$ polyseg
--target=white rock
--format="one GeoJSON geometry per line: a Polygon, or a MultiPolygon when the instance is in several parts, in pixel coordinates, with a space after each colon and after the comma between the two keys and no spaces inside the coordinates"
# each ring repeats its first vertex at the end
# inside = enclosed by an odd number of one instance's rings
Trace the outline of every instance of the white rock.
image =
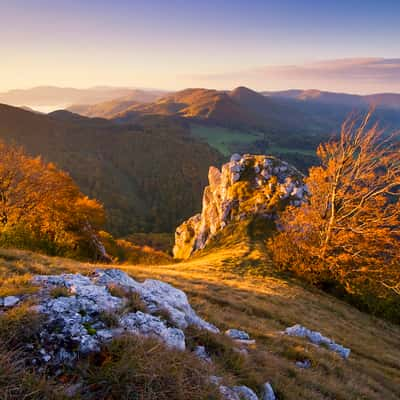
{"type": "Polygon", "coordinates": [[[261,400],[276,400],[276,397],[272,387],[270,383],[268,382],[266,382],[263,386],[263,394],[261,400]]]}
{"type": "Polygon", "coordinates": [[[8,296],[3,299],[3,303],[4,307],[12,307],[19,303],[20,299],[19,297],[15,296],[8,296]]]}
{"type": "Polygon", "coordinates": [[[182,329],[192,324],[216,333],[220,331],[213,325],[200,318],[191,307],[185,293],[164,282],[153,280],[147,280],[143,283],[139,283],[122,271],[114,269],[98,270],[90,277],[78,274],[68,274],[49,276],[36,276],[33,281],[43,286],[46,290],[35,310],[47,315],[47,319],[40,334],[41,340],[51,351],[51,363],[57,365],[61,363],[69,365],[78,358],[76,350],[84,354],[99,351],[101,344],[128,331],[133,334],[156,337],[165,343],[169,347],[181,350],[185,350],[185,337],[182,329]],[[158,316],[139,312],[124,315],[118,319],[119,325],[112,329],[107,329],[100,316],[103,311],[112,313],[122,308],[127,300],[123,298],[112,296],[108,288],[112,284],[137,292],[152,314],[166,310],[168,313],[170,326],[158,316]],[[47,294],[55,286],[65,287],[69,289],[70,295],[66,297],[53,298],[47,294]]]}
{"type": "Polygon", "coordinates": [[[131,333],[146,336],[155,337],[162,340],[168,347],[180,350],[185,350],[185,336],[182,330],[175,328],[170,328],[158,317],[138,311],[135,313],[130,313],[122,316],[119,321],[121,326],[131,333]]]}
{"type": "Polygon", "coordinates": [[[96,332],[96,336],[102,341],[108,341],[112,339],[113,337],[114,336],[112,331],[107,329],[101,329],[96,332]]]}
{"type": "Polygon", "coordinates": [[[241,400],[238,394],[232,389],[226,386],[222,385],[220,385],[219,388],[219,390],[221,394],[225,400],[241,400]]]}
{"type": "Polygon", "coordinates": [[[104,270],[98,269],[94,278],[97,283],[106,284],[115,284],[137,292],[148,308],[150,312],[155,313],[162,310],[168,312],[171,320],[178,328],[185,329],[190,325],[194,325],[200,328],[208,330],[215,333],[219,332],[218,328],[200,318],[191,307],[185,293],[169,284],[158,280],[147,280],[142,283],[137,282],[122,271],[115,269],[106,269],[104,270]]]}
{"type": "Polygon", "coordinates": [[[194,354],[199,358],[204,361],[208,363],[211,363],[212,361],[204,346],[197,346],[194,350],[194,354]]]}
{"type": "Polygon", "coordinates": [[[235,340],[250,340],[250,337],[248,333],[244,331],[236,329],[230,329],[225,332],[226,335],[235,340]]]}
{"type": "Polygon", "coordinates": [[[232,155],[230,159],[230,161],[239,162],[242,158],[242,156],[240,154],[236,153],[232,154],[232,155]]]}
{"type": "Polygon", "coordinates": [[[307,369],[311,368],[311,361],[307,359],[302,361],[297,361],[295,364],[297,367],[303,369],[307,369]]]}
{"type": "Polygon", "coordinates": [[[211,375],[209,378],[210,382],[215,385],[220,385],[222,381],[222,377],[214,376],[216,375],[211,375]]]}
{"type": "Polygon", "coordinates": [[[341,345],[337,344],[331,339],[322,335],[320,332],[314,331],[298,324],[293,326],[285,329],[284,333],[290,336],[294,336],[306,338],[311,342],[317,345],[326,345],[330,350],[335,352],[342,356],[345,360],[349,357],[351,350],[341,345]]]}
{"type": "Polygon", "coordinates": [[[95,271],[95,275],[93,279],[96,284],[107,286],[111,285],[115,285],[120,286],[131,289],[136,291],[140,291],[141,287],[140,283],[136,281],[124,272],[118,269],[98,269],[95,271]]]}
{"type": "Polygon", "coordinates": [[[232,388],[235,393],[239,395],[240,400],[258,400],[258,396],[254,393],[255,392],[246,386],[236,386],[232,388]]]}

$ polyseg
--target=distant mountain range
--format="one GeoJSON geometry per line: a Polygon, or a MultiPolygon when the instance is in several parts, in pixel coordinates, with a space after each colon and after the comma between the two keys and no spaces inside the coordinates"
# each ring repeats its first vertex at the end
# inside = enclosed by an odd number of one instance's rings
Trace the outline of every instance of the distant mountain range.
{"type": "Polygon", "coordinates": [[[85,89],[67,88],[63,88],[51,86],[42,86],[29,89],[25,89],[11,90],[4,93],[0,93],[0,103],[18,106],[27,106],[31,108],[45,106],[55,106],[59,105],[65,107],[75,104],[93,104],[116,99],[117,98],[125,98],[132,101],[141,101],[139,102],[153,101],[166,92],[154,90],[143,90],[126,88],[110,87],[96,87],[85,89]]]}
{"type": "Polygon", "coordinates": [[[270,92],[266,91],[261,94],[274,98],[278,97],[283,98],[287,98],[304,101],[310,101],[333,105],[341,105],[355,107],[360,107],[371,106],[392,108],[400,110],[400,94],[392,93],[382,93],[367,95],[357,95],[342,93],[329,92],[317,90],[289,90],[285,91],[280,91],[270,92]]]}
{"type": "Polygon", "coordinates": [[[123,122],[132,122],[140,115],[157,115],[181,117],[193,121],[238,129],[252,129],[272,132],[302,132],[306,126],[308,131],[318,125],[318,117],[311,113],[306,112],[290,102],[265,96],[253,90],[243,87],[239,87],[232,91],[220,91],[209,89],[188,89],[167,95],[159,98],[153,102],[145,103],[134,100],[121,99],[89,106],[72,106],[67,110],[86,116],[113,119],[123,122]]]}
{"type": "Polygon", "coordinates": [[[321,91],[317,90],[292,90],[277,92],[264,92],[260,93],[244,87],[239,87],[231,91],[220,91],[209,89],[188,89],[163,96],[159,96],[156,100],[151,101],[151,95],[147,95],[146,100],[141,100],[139,96],[127,97],[92,105],[76,105],[69,107],[69,111],[90,117],[97,117],[127,121],[133,121],[139,115],[157,115],[174,116],[229,127],[281,132],[289,130],[293,133],[306,131],[310,134],[324,130],[336,128],[338,121],[343,119],[344,115],[354,109],[363,110],[374,105],[377,109],[387,109],[391,111],[400,111],[400,94],[378,94],[365,96],[321,91]]]}

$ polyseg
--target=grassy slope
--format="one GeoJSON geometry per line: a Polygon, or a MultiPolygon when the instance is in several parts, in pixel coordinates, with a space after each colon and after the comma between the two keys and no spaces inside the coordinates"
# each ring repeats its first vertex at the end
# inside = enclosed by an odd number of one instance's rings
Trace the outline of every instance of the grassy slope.
{"type": "MultiPolygon", "coordinates": [[[[221,329],[242,328],[258,341],[256,347],[250,354],[251,366],[245,375],[236,377],[236,382],[249,383],[249,375],[253,385],[267,380],[271,381],[281,399],[399,399],[400,392],[400,327],[369,316],[338,300],[316,290],[310,290],[295,281],[286,280],[272,273],[267,277],[239,276],[231,271],[245,260],[268,262],[260,257],[259,249],[242,242],[220,250],[202,254],[184,263],[164,266],[145,266],[133,265],[120,267],[137,279],[154,278],[166,281],[186,291],[192,304],[202,317],[218,325],[221,329]],[[346,361],[324,349],[314,347],[302,339],[283,336],[278,332],[298,322],[319,331],[352,349],[350,360],[346,361]],[[294,366],[295,359],[311,358],[314,366],[308,370],[300,370],[294,366]]],[[[62,271],[89,272],[96,266],[63,259],[51,258],[27,252],[8,250],[0,250],[0,277],[4,283],[0,287],[0,295],[29,291],[26,281],[30,273],[58,273],[62,271]]]]}

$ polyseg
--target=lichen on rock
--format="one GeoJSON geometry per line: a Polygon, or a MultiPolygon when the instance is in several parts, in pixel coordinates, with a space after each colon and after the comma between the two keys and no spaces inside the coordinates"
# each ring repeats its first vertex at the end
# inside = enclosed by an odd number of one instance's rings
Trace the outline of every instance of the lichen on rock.
{"type": "Polygon", "coordinates": [[[229,162],[223,165],[221,169],[211,166],[208,175],[209,185],[205,189],[203,195],[202,212],[190,218],[178,227],[175,234],[174,257],[185,260],[198,250],[203,249],[214,236],[232,222],[242,220],[255,215],[267,218],[274,219],[278,210],[282,209],[289,204],[297,206],[304,202],[307,195],[307,188],[303,181],[303,175],[295,168],[287,163],[272,156],[260,155],[243,155],[234,154],[229,162]]]}
{"type": "Polygon", "coordinates": [[[56,367],[63,365],[73,365],[79,356],[99,351],[103,344],[123,334],[131,334],[158,339],[168,347],[183,351],[186,347],[184,330],[190,325],[216,333],[220,332],[218,328],[199,317],[191,306],[184,292],[164,282],[156,280],[137,281],[119,269],[99,269],[89,276],[79,274],[43,275],[35,276],[32,281],[41,287],[37,297],[36,311],[46,316],[40,335],[39,348],[32,347],[35,364],[56,367]],[[124,311],[129,302],[126,296],[114,296],[110,288],[119,287],[127,295],[131,292],[138,293],[148,312],[134,311],[124,311]],[[108,326],[103,317],[105,312],[115,316],[115,326],[108,326]],[[53,297],[51,292],[58,287],[66,288],[66,292],[63,296],[53,297]],[[170,318],[167,322],[164,317],[165,311],[170,318]]]}

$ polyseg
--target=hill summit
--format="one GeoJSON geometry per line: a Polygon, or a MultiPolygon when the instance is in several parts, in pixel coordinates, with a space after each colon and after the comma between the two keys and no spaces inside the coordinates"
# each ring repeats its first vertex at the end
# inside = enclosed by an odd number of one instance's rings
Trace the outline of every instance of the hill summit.
{"type": "Polygon", "coordinates": [[[228,225],[236,221],[240,221],[257,216],[273,221],[278,210],[283,208],[287,205],[299,206],[307,194],[307,188],[303,181],[303,175],[295,168],[287,163],[272,156],[260,155],[244,155],[234,154],[228,163],[223,165],[221,171],[215,167],[210,167],[208,175],[209,185],[205,188],[203,196],[202,212],[193,216],[178,227],[175,234],[174,257],[184,259],[189,257],[196,251],[204,248],[214,236],[228,225]]]}

